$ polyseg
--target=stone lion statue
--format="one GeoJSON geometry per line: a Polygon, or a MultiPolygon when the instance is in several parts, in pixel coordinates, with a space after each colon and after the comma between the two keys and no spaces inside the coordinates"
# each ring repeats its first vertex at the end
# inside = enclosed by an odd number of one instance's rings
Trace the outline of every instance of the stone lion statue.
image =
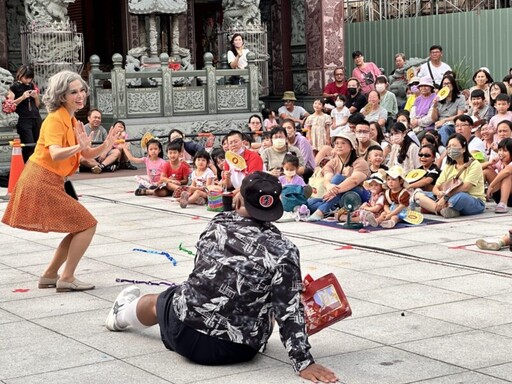
{"type": "Polygon", "coordinates": [[[3,109],[5,101],[8,99],[12,100],[13,96],[9,89],[14,80],[12,74],[7,70],[1,67],[0,68],[0,127],[9,127],[13,128],[16,126],[18,119],[18,115],[14,112],[5,113],[3,109]]]}

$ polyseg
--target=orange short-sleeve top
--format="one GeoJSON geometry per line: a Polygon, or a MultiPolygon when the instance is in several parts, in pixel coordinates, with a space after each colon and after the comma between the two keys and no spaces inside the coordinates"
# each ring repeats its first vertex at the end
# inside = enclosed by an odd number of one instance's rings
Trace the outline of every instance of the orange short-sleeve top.
{"type": "Polygon", "coordinates": [[[57,145],[64,148],[76,145],[77,141],[73,128],[77,122],[74,116],[71,116],[65,107],[60,107],[59,109],[49,114],[45,119],[42,125],[39,138],[33,154],[30,158],[30,160],[47,169],[63,177],[72,175],[78,169],[80,158],[80,154],[78,153],[68,158],[56,161],[51,158],[49,148],[52,145],[57,145]]]}

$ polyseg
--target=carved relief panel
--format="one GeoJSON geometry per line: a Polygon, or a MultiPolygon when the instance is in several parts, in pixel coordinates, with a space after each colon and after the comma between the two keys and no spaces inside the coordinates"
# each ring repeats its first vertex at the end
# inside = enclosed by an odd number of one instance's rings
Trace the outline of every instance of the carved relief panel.
{"type": "Polygon", "coordinates": [[[131,89],[127,91],[128,113],[131,114],[161,114],[161,103],[160,92],[158,89],[154,90],[153,89],[147,90],[131,89]]]}
{"type": "Polygon", "coordinates": [[[271,9],[270,20],[271,30],[269,34],[272,38],[267,39],[271,45],[271,51],[272,60],[271,58],[272,78],[273,88],[274,94],[282,94],[284,91],[284,79],[283,56],[282,34],[283,32],[281,27],[282,19],[282,0],[272,0],[271,5],[271,9]]]}
{"type": "Polygon", "coordinates": [[[307,85],[307,75],[306,40],[306,0],[290,0],[291,12],[291,44],[292,56],[291,60],[292,68],[293,88],[297,95],[307,94],[308,90],[307,85]]]}
{"type": "MultiPolygon", "coordinates": [[[[306,43],[305,20],[305,0],[291,0],[291,15],[292,19],[291,38],[291,46],[303,45],[306,43]]],[[[315,1],[311,0],[309,1],[315,1]]]]}
{"type": "Polygon", "coordinates": [[[344,9],[344,2],[339,0],[323,0],[323,29],[324,60],[323,67],[334,67],[344,65],[344,50],[343,31],[344,9]]]}
{"type": "Polygon", "coordinates": [[[343,64],[343,16],[344,2],[339,0],[324,0],[320,1],[306,0],[306,21],[307,19],[306,32],[307,62],[308,72],[308,92],[312,95],[318,95],[322,93],[323,86],[329,81],[333,68],[343,64]]]}
{"type": "Polygon", "coordinates": [[[9,53],[9,70],[14,71],[22,64],[21,55],[21,48],[20,25],[24,24],[26,23],[25,10],[22,2],[18,0],[7,0],[6,5],[7,36],[9,53]]]}

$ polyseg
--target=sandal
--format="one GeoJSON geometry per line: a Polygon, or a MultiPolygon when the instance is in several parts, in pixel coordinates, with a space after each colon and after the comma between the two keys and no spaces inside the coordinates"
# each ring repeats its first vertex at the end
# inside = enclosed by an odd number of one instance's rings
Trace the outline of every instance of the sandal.
{"type": "Polygon", "coordinates": [[[177,187],[174,191],[172,195],[173,198],[179,199],[183,191],[183,188],[181,187],[177,187]]]}
{"type": "Polygon", "coordinates": [[[134,193],[137,196],[142,196],[147,194],[147,192],[146,188],[137,188],[134,193]]]}

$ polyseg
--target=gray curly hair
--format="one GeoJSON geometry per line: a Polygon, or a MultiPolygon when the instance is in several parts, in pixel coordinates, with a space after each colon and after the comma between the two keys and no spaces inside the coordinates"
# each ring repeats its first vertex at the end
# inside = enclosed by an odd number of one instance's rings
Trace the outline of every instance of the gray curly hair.
{"type": "Polygon", "coordinates": [[[68,90],[70,83],[77,80],[81,81],[82,85],[85,89],[88,96],[89,94],[89,88],[87,84],[78,73],[67,70],[63,70],[50,77],[48,83],[48,87],[42,99],[43,102],[49,112],[53,112],[62,106],[65,100],[65,95],[68,90]]]}

